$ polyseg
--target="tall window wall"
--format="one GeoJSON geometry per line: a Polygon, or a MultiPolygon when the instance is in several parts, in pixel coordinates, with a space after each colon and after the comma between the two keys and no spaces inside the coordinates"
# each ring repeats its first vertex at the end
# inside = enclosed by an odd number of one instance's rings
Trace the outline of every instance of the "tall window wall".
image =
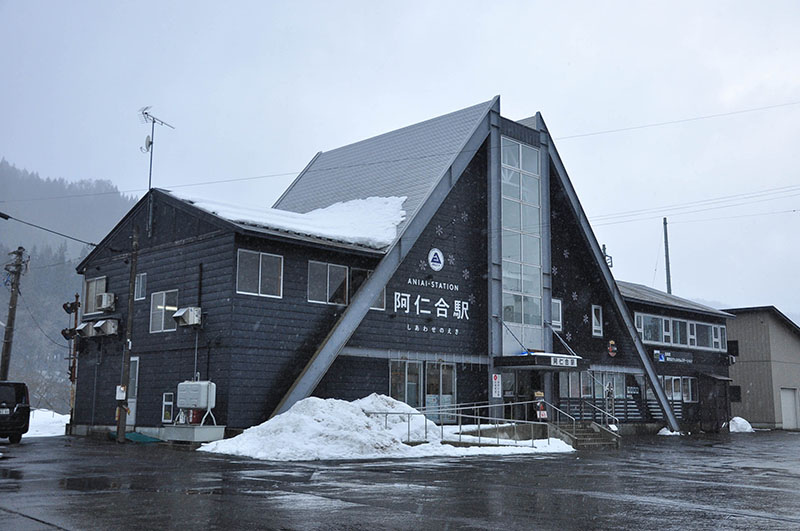
{"type": "Polygon", "coordinates": [[[503,355],[520,354],[524,349],[543,349],[542,310],[540,180],[539,149],[503,137],[501,143],[502,215],[503,327],[503,355]]]}

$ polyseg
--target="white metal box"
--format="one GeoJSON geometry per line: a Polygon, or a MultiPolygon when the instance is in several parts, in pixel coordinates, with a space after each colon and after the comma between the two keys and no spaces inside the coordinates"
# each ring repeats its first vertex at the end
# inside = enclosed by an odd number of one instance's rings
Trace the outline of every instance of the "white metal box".
{"type": "Polygon", "coordinates": [[[112,293],[100,293],[96,295],[96,305],[98,310],[109,311],[113,311],[115,306],[115,295],[112,293]]]}
{"type": "Polygon", "coordinates": [[[92,337],[96,335],[94,327],[94,323],[90,321],[80,323],[76,328],[76,331],[80,337],[92,337]]]}
{"type": "Polygon", "coordinates": [[[177,407],[181,409],[211,409],[215,407],[216,391],[216,385],[210,381],[185,381],[178,384],[177,393],[177,407]]]}
{"type": "Polygon", "coordinates": [[[197,307],[186,307],[178,310],[173,314],[173,319],[180,325],[182,326],[201,325],[201,308],[197,307]]]}
{"type": "Polygon", "coordinates": [[[114,319],[104,319],[96,321],[93,327],[96,335],[116,335],[118,331],[118,320],[114,319]]]}

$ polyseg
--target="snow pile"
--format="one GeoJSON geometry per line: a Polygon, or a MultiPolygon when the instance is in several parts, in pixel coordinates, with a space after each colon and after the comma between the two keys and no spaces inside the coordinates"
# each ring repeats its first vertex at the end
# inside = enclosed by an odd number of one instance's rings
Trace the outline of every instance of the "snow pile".
{"type": "Polygon", "coordinates": [[[740,417],[735,417],[730,420],[729,428],[731,433],[737,432],[740,433],[750,433],[755,432],[750,423],[746,420],[740,417]]]}
{"type": "Polygon", "coordinates": [[[29,431],[22,437],[44,437],[61,436],[65,435],[65,429],[66,425],[69,421],[69,415],[56,413],[46,409],[32,409],[30,414],[29,431]]]}
{"type": "Polygon", "coordinates": [[[673,436],[680,435],[682,434],[678,431],[672,431],[667,427],[663,427],[657,434],[657,435],[662,436],[673,436]]]}
{"type": "Polygon", "coordinates": [[[572,447],[557,439],[535,441],[533,448],[529,441],[518,446],[486,447],[455,447],[442,443],[440,439],[441,429],[407,405],[386,396],[374,394],[353,402],[331,399],[307,398],[298,402],[286,412],[247,430],[235,437],[201,445],[200,451],[250,457],[266,460],[290,461],[336,459],[410,458],[433,456],[501,455],[525,453],[573,452],[572,447]],[[427,443],[411,446],[404,443],[409,434],[408,414],[415,414],[411,419],[411,441],[423,441],[427,424],[427,443]]]}
{"type": "Polygon", "coordinates": [[[284,230],[304,235],[313,236],[380,249],[389,246],[396,237],[398,225],[405,220],[406,214],[402,207],[406,197],[373,197],[336,203],[324,208],[311,211],[307,213],[298,213],[274,209],[256,209],[238,206],[233,206],[211,200],[177,196],[201,208],[231,221],[271,229],[284,230]]]}

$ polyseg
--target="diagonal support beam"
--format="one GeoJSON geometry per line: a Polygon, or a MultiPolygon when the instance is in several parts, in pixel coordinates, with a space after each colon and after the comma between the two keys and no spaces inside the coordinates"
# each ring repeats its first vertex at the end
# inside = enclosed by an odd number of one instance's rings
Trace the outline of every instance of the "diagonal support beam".
{"type": "Polygon", "coordinates": [[[487,111],[459,152],[452,158],[449,166],[437,179],[436,184],[406,226],[401,234],[367,280],[362,285],[329,333],[273,412],[272,416],[285,412],[298,401],[310,396],[368,312],[370,306],[385,287],[442,204],[468,165],[489,135],[491,117],[495,114],[495,121],[499,115],[499,97],[495,97],[487,111]]]}
{"type": "MultiPolygon", "coordinates": [[[[679,426],[665,393],[658,380],[657,374],[653,365],[635,328],[634,322],[614,279],[592,230],[587,217],[581,206],[570,180],[554,144],[549,142],[549,153],[555,169],[558,174],[567,196],[596,262],[601,271],[604,283],[611,297],[614,308],[622,320],[625,328],[633,342],[641,363],[654,390],[659,404],[672,431],[680,431],[679,426]]],[[[540,118],[541,130],[547,130],[540,118]]]]}

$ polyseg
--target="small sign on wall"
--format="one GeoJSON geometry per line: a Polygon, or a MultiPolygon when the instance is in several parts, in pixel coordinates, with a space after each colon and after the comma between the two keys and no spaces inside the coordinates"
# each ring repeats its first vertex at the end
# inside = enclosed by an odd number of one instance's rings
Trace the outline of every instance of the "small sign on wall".
{"type": "Polygon", "coordinates": [[[125,400],[126,398],[126,386],[121,385],[117,385],[116,388],[116,400],[125,400]]]}
{"type": "Polygon", "coordinates": [[[498,373],[494,373],[492,377],[492,398],[502,398],[502,376],[498,373]]]}

